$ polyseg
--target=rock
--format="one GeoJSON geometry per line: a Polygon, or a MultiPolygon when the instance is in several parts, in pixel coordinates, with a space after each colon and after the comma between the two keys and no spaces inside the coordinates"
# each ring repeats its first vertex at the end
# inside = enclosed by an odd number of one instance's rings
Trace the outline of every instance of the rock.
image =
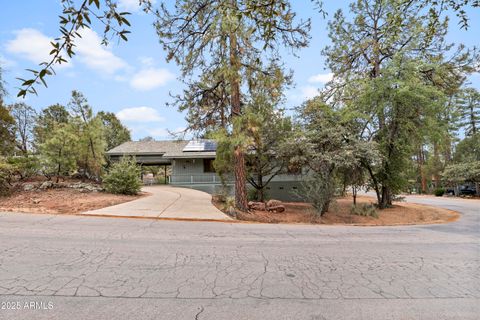
{"type": "Polygon", "coordinates": [[[32,199],[32,201],[35,205],[36,204],[40,203],[40,200],[38,199],[32,199]]]}
{"type": "Polygon", "coordinates": [[[31,184],[26,184],[23,186],[23,190],[26,191],[31,191],[35,189],[35,186],[31,184]]]}
{"type": "Polygon", "coordinates": [[[87,183],[78,182],[66,186],[69,188],[71,188],[80,190],[82,192],[98,192],[103,190],[103,188],[99,186],[87,183]]]}
{"type": "Polygon", "coordinates": [[[285,210],[285,206],[281,205],[277,205],[279,206],[272,206],[267,208],[268,211],[271,212],[284,212],[285,210]]]}
{"type": "Polygon", "coordinates": [[[270,199],[272,200],[267,201],[266,206],[268,207],[266,208],[282,205],[282,202],[278,200],[270,199]]]}
{"type": "Polygon", "coordinates": [[[250,210],[266,211],[266,207],[265,203],[261,202],[257,202],[251,201],[247,203],[250,210]]]}
{"type": "Polygon", "coordinates": [[[272,212],[284,212],[285,210],[285,206],[283,206],[281,201],[272,199],[267,202],[266,207],[267,211],[272,212]]]}
{"type": "Polygon", "coordinates": [[[45,190],[53,187],[54,185],[55,184],[51,181],[46,181],[42,183],[39,188],[43,190],[45,190]]]}

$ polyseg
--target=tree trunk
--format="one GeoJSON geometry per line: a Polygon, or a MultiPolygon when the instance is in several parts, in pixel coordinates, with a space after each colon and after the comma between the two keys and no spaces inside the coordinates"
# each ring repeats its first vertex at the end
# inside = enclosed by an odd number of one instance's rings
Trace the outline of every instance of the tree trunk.
{"type": "Polygon", "coordinates": [[[352,186],[352,191],[353,201],[353,205],[356,206],[357,200],[356,202],[357,198],[357,188],[356,186],[352,186]]]}
{"type": "MultiPolygon", "coordinates": [[[[230,81],[231,89],[231,104],[232,120],[241,115],[240,86],[239,74],[240,68],[240,64],[237,47],[237,40],[235,30],[232,30],[229,37],[229,51],[230,57],[231,77],[230,81]]],[[[244,153],[240,145],[236,145],[234,148],[234,163],[235,185],[235,202],[237,209],[244,211],[248,211],[248,203],[246,185],[246,179],[245,158],[244,153]]],[[[234,122],[233,134],[235,135],[239,134],[241,128],[238,128],[238,123],[234,122]]],[[[236,7],[236,1],[232,0],[232,4],[236,7]]]]}
{"type": "Polygon", "coordinates": [[[58,165],[56,179],[56,183],[60,182],[59,181],[59,177],[61,170],[61,164],[59,163],[58,165]]]}
{"type": "Polygon", "coordinates": [[[234,161],[235,183],[235,200],[236,206],[239,210],[246,211],[248,210],[248,203],[246,185],[246,178],[245,161],[244,154],[241,149],[240,146],[236,146],[234,153],[234,161]]]}
{"type": "Polygon", "coordinates": [[[373,187],[375,191],[378,205],[380,206],[381,202],[381,196],[378,182],[373,172],[372,168],[368,165],[366,165],[366,167],[372,180],[373,187]]]}
{"type": "Polygon", "coordinates": [[[392,196],[390,188],[386,186],[382,186],[381,201],[379,204],[379,208],[382,209],[383,209],[387,208],[392,205],[392,196]]]}

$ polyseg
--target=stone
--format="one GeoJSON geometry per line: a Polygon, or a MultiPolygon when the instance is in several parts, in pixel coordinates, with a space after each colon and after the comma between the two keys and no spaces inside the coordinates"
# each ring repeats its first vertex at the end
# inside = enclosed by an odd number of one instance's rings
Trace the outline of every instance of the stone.
{"type": "Polygon", "coordinates": [[[266,203],[266,207],[267,211],[272,212],[284,212],[285,210],[285,206],[283,206],[281,201],[272,199],[266,203]]]}
{"type": "Polygon", "coordinates": [[[67,185],[68,188],[71,188],[80,190],[82,192],[98,192],[103,190],[103,188],[99,186],[87,183],[79,182],[67,185]]]}
{"type": "Polygon", "coordinates": [[[42,183],[39,188],[43,190],[45,190],[53,187],[54,185],[55,184],[51,181],[46,181],[42,183]]]}
{"type": "Polygon", "coordinates": [[[266,207],[265,203],[261,202],[257,202],[251,201],[247,203],[250,210],[266,211],[266,207]]]}
{"type": "Polygon", "coordinates": [[[281,205],[277,205],[279,206],[272,206],[267,208],[268,211],[271,212],[278,212],[278,213],[286,211],[285,210],[285,206],[281,205]]]}
{"type": "Polygon", "coordinates": [[[272,200],[268,200],[266,204],[267,208],[269,207],[273,207],[277,206],[282,205],[282,202],[278,200],[270,199],[272,200]]]}
{"type": "Polygon", "coordinates": [[[35,189],[35,186],[31,184],[26,184],[23,186],[23,190],[26,191],[31,191],[35,189]]]}

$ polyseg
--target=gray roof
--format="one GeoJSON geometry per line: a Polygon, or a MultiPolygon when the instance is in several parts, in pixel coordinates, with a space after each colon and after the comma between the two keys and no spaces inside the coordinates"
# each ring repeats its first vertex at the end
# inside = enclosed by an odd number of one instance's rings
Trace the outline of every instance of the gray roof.
{"type": "Polygon", "coordinates": [[[215,158],[216,156],[216,152],[214,151],[186,151],[182,152],[170,152],[165,154],[164,157],[167,158],[174,158],[172,159],[179,158],[215,158]]]}
{"type": "Polygon", "coordinates": [[[163,141],[132,141],[126,142],[106,152],[109,155],[138,154],[164,154],[172,152],[182,152],[183,148],[188,144],[189,140],[165,140],[163,141]]]}
{"type": "Polygon", "coordinates": [[[166,140],[162,141],[132,141],[126,142],[106,152],[107,155],[160,155],[164,158],[215,158],[216,152],[214,151],[183,151],[184,147],[191,141],[187,140],[166,140]]]}

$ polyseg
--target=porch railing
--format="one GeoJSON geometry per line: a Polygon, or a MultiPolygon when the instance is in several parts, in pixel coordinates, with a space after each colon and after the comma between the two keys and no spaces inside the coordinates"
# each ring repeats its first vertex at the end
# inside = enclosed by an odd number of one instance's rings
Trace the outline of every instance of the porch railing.
{"type": "MultiPolygon", "coordinates": [[[[169,183],[172,184],[220,184],[221,180],[218,175],[210,174],[201,174],[199,175],[173,175],[169,177],[169,183]]],[[[281,174],[274,177],[272,181],[282,182],[295,181],[301,181],[305,176],[301,175],[281,174]]],[[[234,183],[234,178],[232,177],[227,178],[227,183],[234,183]]],[[[268,180],[268,176],[263,179],[268,180]]]]}
{"type": "MultiPolygon", "coordinates": [[[[173,175],[169,177],[169,183],[172,184],[220,184],[221,180],[219,176],[214,174],[208,175],[203,174],[205,175],[173,175]]],[[[232,181],[234,180],[232,179],[228,179],[232,181]]]]}

